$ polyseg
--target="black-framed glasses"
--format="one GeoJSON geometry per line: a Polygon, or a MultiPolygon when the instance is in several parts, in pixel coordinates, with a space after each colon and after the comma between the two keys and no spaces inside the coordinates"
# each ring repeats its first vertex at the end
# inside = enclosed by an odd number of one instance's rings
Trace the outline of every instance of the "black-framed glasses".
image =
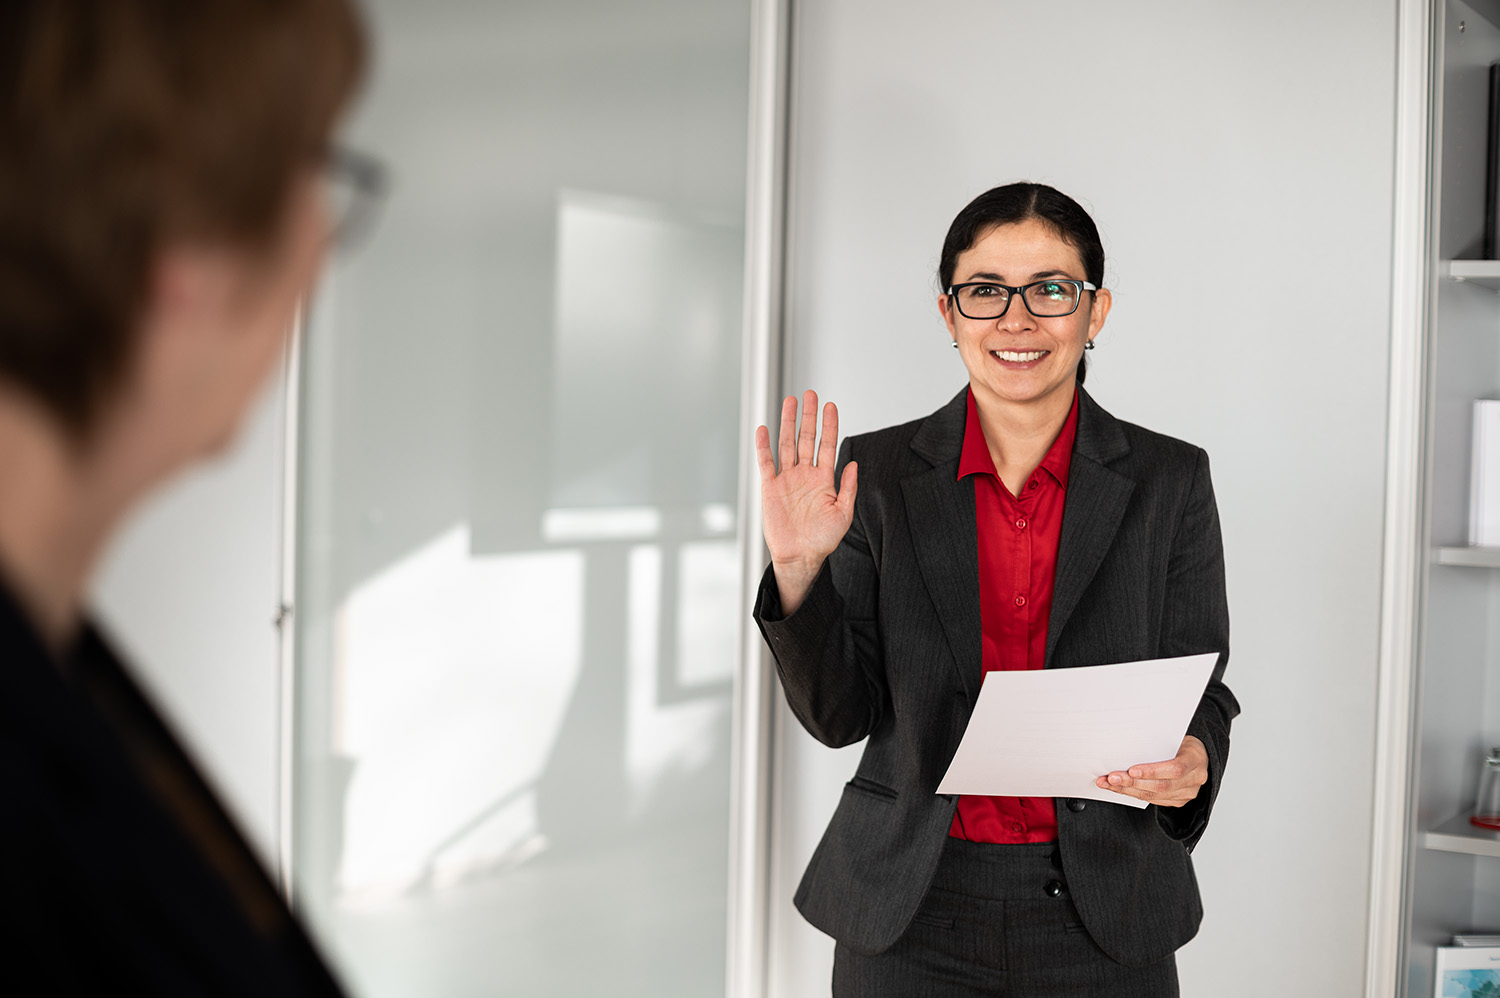
{"type": "Polygon", "coordinates": [[[990,282],[969,282],[951,286],[948,290],[960,313],[969,319],[996,319],[1006,315],[1013,296],[1019,295],[1032,315],[1038,317],[1062,317],[1074,313],[1079,306],[1084,291],[1098,291],[1097,285],[1085,281],[1052,278],[1017,287],[990,282]]]}
{"type": "Polygon", "coordinates": [[[335,145],[329,148],[323,159],[324,192],[331,223],[331,240],[339,250],[347,250],[359,244],[372,229],[388,187],[388,175],[384,164],[376,157],[348,147],[335,145]]]}

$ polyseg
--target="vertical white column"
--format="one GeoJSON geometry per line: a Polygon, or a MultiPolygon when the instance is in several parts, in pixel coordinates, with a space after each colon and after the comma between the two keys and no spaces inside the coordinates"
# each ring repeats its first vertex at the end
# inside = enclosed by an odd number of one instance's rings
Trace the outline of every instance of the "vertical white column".
{"type": "Polygon", "coordinates": [[[767,654],[748,613],[765,562],[758,471],[752,433],[775,412],[782,356],[785,192],[790,28],[790,0],[756,0],[752,5],[752,37],[747,195],[743,362],[741,380],[739,546],[745,604],[734,699],[728,947],[726,994],[731,998],[758,998],[765,994],[769,889],[771,773],[776,690],[767,654]]]}
{"type": "Polygon", "coordinates": [[[1432,44],[1438,5],[1430,0],[1399,0],[1389,395],[1384,541],[1369,907],[1367,926],[1365,996],[1385,998],[1402,992],[1406,960],[1406,914],[1402,889],[1411,820],[1410,795],[1414,747],[1412,743],[1424,573],[1422,567],[1427,544],[1423,514],[1425,471],[1423,457],[1425,396],[1428,377],[1426,350],[1431,272],[1430,203],[1433,105],[1432,44]]]}
{"type": "Polygon", "coordinates": [[[294,608],[295,604],[297,521],[297,475],[300,386],[300,359],[305,309],[299,308],[284,360],[282,432],[280,580],[280,597],[275,617],[278,638],[276,848],[275,862],[278,882],[290,904],[293,891],[292,815],[293,811],[295,652],[294,608]]]}

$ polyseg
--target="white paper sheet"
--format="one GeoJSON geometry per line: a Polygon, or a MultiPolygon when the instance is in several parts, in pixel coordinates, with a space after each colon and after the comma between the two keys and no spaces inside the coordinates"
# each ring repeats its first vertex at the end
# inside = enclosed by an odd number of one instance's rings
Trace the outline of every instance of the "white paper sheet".
{"type": "Polygon", "coordinates": [[[978,795],[1088,798],[1144,808],[1145,802],[1095,786],[1097,777],[1135,765],[1172,759],[1176,755],[1217,660],[1217,654],[1209,654],[1090,667],[987,673],[966,732],[937,792],[978,795]]]}

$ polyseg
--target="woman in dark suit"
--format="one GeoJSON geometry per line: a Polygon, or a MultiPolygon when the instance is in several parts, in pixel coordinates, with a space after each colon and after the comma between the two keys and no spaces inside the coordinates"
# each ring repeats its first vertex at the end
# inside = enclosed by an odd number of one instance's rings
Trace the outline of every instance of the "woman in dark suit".
{"type": "Polygon", "coordinates": [[[1085,354],[1103,329],[1111,305],[1098,229],[1077,202],[1048,186],[1020,183],[993,189],[969,204],[952,223],[942,251],[939,309],[969,374],[967,388],[928,418],[844,440],[835,462],[837,410],[823,407],[821,444],[815,446],[816,394],[804,394],[800,432],[795,398],[782,406],[778,472],[765,426],[757,431],[766,542],[772,558],[754,608],[792,709],[811,735],[834,747],[869,741],[795,896],[804,917],[835,938],[834,995],[1162,996],[1178,994],[1174,952],[1196,933],[1202,911],[1189,853],[1204,831],[1226,762],[1236,701],[1222,680],[1228,653],[1228,621],[1219,523],[1203,450],[1113,418],[1084,391],[1085,354]],[[1091,801],[938,795],[935,791],[959,743],[986,670],[1087,666],[1215,651],[1219,659],[1177,756],[1098,776],[1098,786],[1149,803],[1145,809],[1091,801]]]}
{"type": "Polygon", "coordinates": [[[59,995],[336,996],[342,991],[217,797],[82,608],[92,569],[118,523],[141,498],[177,470],[225,446],[284,351],[297,302],[307,292],[335,229],[325,182],[352,162],[330,150],[330,134],[362,71],[364,36],[348,0],[8,0],[0,6],[0,786],[0,905],[4,928],[0,993],[59,995]]]}

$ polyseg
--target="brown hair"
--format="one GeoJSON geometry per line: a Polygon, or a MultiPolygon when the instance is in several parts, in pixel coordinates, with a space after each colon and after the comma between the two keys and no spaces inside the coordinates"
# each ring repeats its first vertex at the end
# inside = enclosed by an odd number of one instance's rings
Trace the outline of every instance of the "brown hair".
{"type": "Polygon", "coordinates": [[[0,5],[0,380],[29,394],[78,436],[89,430],[129,360],[156,253],[174,240],[207,239],[264,250],[276,237],[294,179],[324,154],[332,127],[363,72],[366,39],[349,0],[5,0],[0,5]]]}

